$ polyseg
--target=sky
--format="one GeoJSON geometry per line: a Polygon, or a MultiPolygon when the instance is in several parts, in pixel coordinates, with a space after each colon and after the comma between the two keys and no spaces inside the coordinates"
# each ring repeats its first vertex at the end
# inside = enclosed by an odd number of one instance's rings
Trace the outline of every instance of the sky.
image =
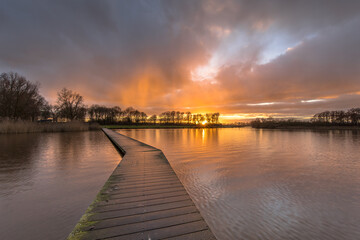
{"type": "Polygon", "coordinates": [[[123,108],[131,106],[150,114],[171,110],[198,112],[221,112],[223,120],[238,120],[264,116],[306,118],[318,112],[329,110],[347,109],[360,106],[360,0],[348,0],[251,0],[235,1],[229,0],[195,1],[191,0],[141,1],[132,0],[114,1],[79,1],[1,0],[0,5],[0,72],[18,72],[29,80],[40,84],[40,92],[51,103],[55,103],[57,90],[66,87],[83,95],[88,106],[95,103],[110,106],[118,105],[123,108]]]}

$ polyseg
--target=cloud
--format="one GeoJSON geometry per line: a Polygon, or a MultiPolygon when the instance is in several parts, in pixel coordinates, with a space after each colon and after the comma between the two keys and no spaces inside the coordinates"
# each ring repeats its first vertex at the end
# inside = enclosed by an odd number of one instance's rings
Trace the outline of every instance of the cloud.
{"type": "Polygon", "coordinates": [[[330,95],[338,95],[354,93],[360,90],[360,51],[357,46],[360,41],[360,33],[354,30],[360,28],[360,18],[347,23],[332,27],[325,30],[316,37],[307,40],[292,50],[285,53],[267,64],[259,65],[255,63],[229,66],[225,67],[218,75],[218,81],[222,83],[222,87],[228,89],[230,98],[234,101],[241,102],[256,101],[260,102],[271,101],[282,101],[286,100],[323,98],[330,95]]]}
{"type": "MultiPolygon", "coordinates": [[[[32,81],[40,81],[43,94],[51,100],[59,89],[65,86],[83,94],[87,102],[126,106],[130,105],[151,111],[167,110],[171,108],[185,109],[190,106],[194,111],[213,110],[224,112],[274,111],[312,113],[314,105],[305,105],[300,101],[335,96],[346,96],[359,90],[359,31],[360,1],[341,2],[333,0],[311,1],[214,1],[50,1],[15,1],[5,0],[0,3],[0,47],[0,71],[18,71],[32,81]],[[208,68],[213,70],[210,81],[193,81],[191,72],[208,68]],[[266,102],[279,102],[284,103],[265,106],[247,105],[266,102]]],[[[340,107],[347,107],[348,102],[341,100],[331,100],[340,107]]]]}

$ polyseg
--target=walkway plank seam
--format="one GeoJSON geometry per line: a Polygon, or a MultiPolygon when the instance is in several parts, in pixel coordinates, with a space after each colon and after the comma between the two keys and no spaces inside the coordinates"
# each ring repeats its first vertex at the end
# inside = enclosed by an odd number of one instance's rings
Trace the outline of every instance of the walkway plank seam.
{"type": "MultiPolygon", "coordinates": [[[[191,223],[200,222],[202,221],[200,220],[192,220],[194,221],[189,221],[185,223],[174,224],[170,224],[166,225],[167,226],[153,228],[149,229],[143,228],[141,229],[139,228],[140,231],[135,231],[122,234],[115,234],[111,236],[105,238],[105,239],[110,238],[118,237],[119,236],[124,236],[136,233],[142,233],[146,231],[151,231],[155,230],[164,229],[171,227],[178,226],[191,223]]],[[[182,234],[177,234],[177,236],[181,235],[182,234]]]]}
{"type": "MultiPolygon", "coordinates": [[[[150,212],[146,212],[135,214],[125,216],[115,217],[101,219],[101,220],[105,220],[122,219],[132,217],[142,217],[146,214],[152,214],[161,213],[169,211],[175,211],[180,209],[189,208],[194,208],[198,211],[195,206],[196,205],[191,205],[189,206],[184,206],[180,207],[172,208],[156,211],[150,212]]],[[[98,226],[96,225],[97,226],[92,226],[84,227],[85,230],[92,229],[96,228],[98,226]]],[[[102,223],[103,222],[99,222],[98,224],[102,223]]]]}
{"type": "MultiPolygon", "coordinates": [[[[100,227],[96,227],[96,230],[108,228],[112,227],[121,226],[137,223],[143,223],[156,220],[164,219],[173,217],[173,215],[169,215],[171,216],[165,217],[154,218],[147,220],[138,220],[135,222],[123,223],[108,225],[100,227]]],[[[189,214],[198,213],[198,211],[194,210],[193,211],[185,213],[179,213],[175,215],[177,216],[184,216],[189,214]]]]}
{"type": "Polygon", "coordinates": [[[108,129],[103,129],[103,131],[123,157],[93,202],[68,237],[68,240],[79,239],[140,239],[144,240],[155,239],[216,239],[189,195],[172,168],[162,151],[158,149],[108,129]]]}
{"type": "MultiPolygon", "coordinates": [[[[143,205],[134,207],[118,208],[116,208],[108,210],[101,210],[103,211],[96,210],[97,213],[102,213],[114,211],[119,210],[134,209],[147,207],[163,205],[165,203],[159,203],[157,204],[143,205]]],[[[177,203],[181,202],[190,201],[190,199],[185,199],[187,200],[182,200],[167,202],[168,203],[177,203]]]]}

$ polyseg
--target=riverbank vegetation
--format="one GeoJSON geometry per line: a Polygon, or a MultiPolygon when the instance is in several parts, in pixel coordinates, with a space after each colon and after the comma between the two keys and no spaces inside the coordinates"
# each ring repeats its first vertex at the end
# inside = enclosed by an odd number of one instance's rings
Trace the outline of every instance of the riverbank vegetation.
{"type": "Polygon", "coordinates": [[[110,107],[95,104],[88,107],[85,105],[84,98],[78,93],[66,88],[61,89],[57,94],[57,99],[54,105],[49,104],[46,100],[39,92],[39,84],[33,83],[17,73],[10,72],[0,74],[0,133],[37,132],[68,131],[90,129],[97,128],[98,124],[117,126],[123,128],[141,128],[198,127],[217,127],[221,126],[219,121],[220,113],[206,113],[204,114],[178,111],[167,111],[157,115],[155,114],[149,115],[132,107],[122,109],[118,106],[110,107]],[[96,124],[85,124],[85,122],[96,123],[96,124]]]}
{"type": "MultiPolygon", "coordinates": [[[[216,124],[204,124],[206,125],[200,124],[132,124],[128,125],[124,124],[113,124],[111,125],[102,125],[102,127],[112,129],[161,129],[180,128],[178,129],[185,128],[217,128],[221,127],[222,128],[229,127],[231,126],[230,125],[216,124]]],[[[231,125],[232,127],[235,127],[235,125],[231,125]]],[[[241,126],[236,126],[239,127],[241,126]]]]}
{"type": "Polygon", "coordinates": [[[271,117],[267,118],[260,118],[253,121],[249,124],[254,128],[295,128],[307,128],[330,129],[360,129],[360,108],[353,108],[346,111],[342,110],[334,111],[326,111],[319,113],[315,114],[309,121],[303,121],[291,119],[284,120],[282,119],[275,119],[271,117]]]}
{"type": "Polygon", "coordinates": [[[87,123],[75,121],[69,122],[59,122],[55,123],[51,122],[39,122],[23,121],[19,120],[17,121],[2,121],[0,124],[0,134],[13,133],[24,133],[47,132],[68,132],[81,131],[98,130],[100,129],[100,125],[96,123],[87,123]]]}
{"type": "Polygon", "coordinates": [[[191,126],[196,125],[219,125],[219,113],[209,113],[203,114],[187,112],[175,111],[170,111],[164,112],[159,115],[154,114],[150,116],[144,112],[141,112],[131,107],[129,107],[123,110],[119,107],[109,107],[96,105],[92,105],[92,106],[88,108],[88,113],[89,121],[96,122],[105,125],[115,125],[113,124],[122,125],[156,125],[179,125],[183,126],[187,125],[191,126]]]}

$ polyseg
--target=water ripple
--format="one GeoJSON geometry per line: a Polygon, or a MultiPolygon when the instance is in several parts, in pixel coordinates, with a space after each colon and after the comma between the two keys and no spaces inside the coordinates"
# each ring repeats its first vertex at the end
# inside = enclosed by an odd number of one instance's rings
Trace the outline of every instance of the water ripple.
{"type": "Polygon", "coordinates": [[[242,129],[208,129],[124,130],[120,132],[159,148],[164,151],[171,164],[218,239],[322,239],[326,240],[339,239],[360,239],[360,150],[360,133],[352,131],[289,131],[257,130],[244,128],[242,129]]]}

